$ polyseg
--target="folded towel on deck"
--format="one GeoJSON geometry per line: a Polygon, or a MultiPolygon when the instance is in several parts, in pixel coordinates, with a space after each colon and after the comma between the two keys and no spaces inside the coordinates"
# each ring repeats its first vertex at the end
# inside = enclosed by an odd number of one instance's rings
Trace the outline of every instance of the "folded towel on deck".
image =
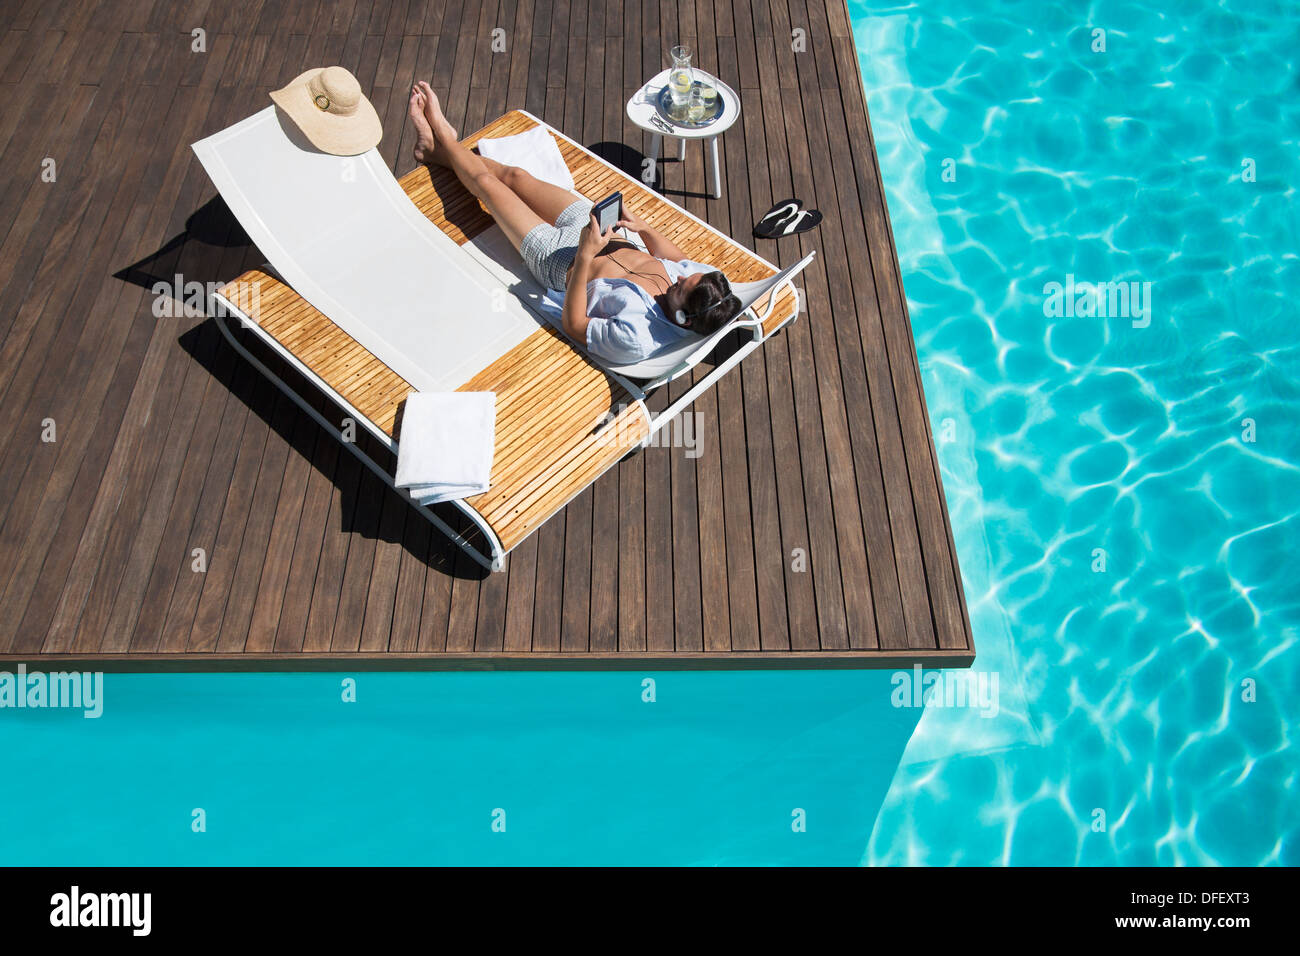
{"type": "Polygon", "coordinates": [[[544,127],[536,126],[524,132],[504,137],[480,139],[477,144],[478,151],[483,156],[505,164],[521,167],[537,178],[571,191],[574,187],[574,181],[554,139],[544,127]]]}
{"type": "Polygon", "coordinates": [[[395,484],[408,490],[413,498],[425,505],[466,497],[486,491],[489,487],[495,440],[495,392],[448,392],[444,393],[411,393],[406,400],[402,419],[395,484]]]}

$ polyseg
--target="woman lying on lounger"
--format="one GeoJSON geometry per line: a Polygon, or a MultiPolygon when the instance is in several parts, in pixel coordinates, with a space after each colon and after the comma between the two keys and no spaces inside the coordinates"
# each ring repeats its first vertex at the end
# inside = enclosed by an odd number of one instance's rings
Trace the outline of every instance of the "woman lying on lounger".
{"type": "Polygon", "coordinates": [[[494,217],[538,281],[551,290],[564,293],[563,330],[596,356],[613,364],[634,364],[691,334],[710,335],[739,313],[740,304],[723,273],[688,259],[680,249],[628,209],[616,226],[601,234],[590,203],[553,184],[538,179],[522,169],[482,157],[459,144],[457,132],[446,119],[429,84],[422,81],[411,90],[410,115],[417,131],[416,161],[449,167],[494,217]],[[617,227],[637,232],[651,254],[615,236],[617,227]]]}

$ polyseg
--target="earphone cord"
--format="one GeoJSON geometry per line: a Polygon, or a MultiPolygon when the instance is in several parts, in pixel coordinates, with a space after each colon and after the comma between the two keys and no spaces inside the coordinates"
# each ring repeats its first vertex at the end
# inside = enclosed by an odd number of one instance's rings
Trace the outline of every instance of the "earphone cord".
{"type": "MultiPolygon", "coordinates": [[[[630,274],[637,275],[656,282],[656,285],[660,280],[657,275],[647,274],[636,270],[632,270],[616,258],[613,253],[609,253],[608,257],[612,259],[630,274]]],[[[673,283],[669,280],[666,274],[663,281],[667,283],[664,287],[663,293],[659,294],[664,294],[673,283]]]]}
{"type": "MultiPolygon", "coordinates": [[[[644,273],[639,271],[629,269],[629,268],[615,257],[613,253],[609,253],[608,257],[612,259],[630,274],[637,275],[657,283],[661,280],[657,275],[644,273]]],[[[666,292],[668,287],[672,284],[665,275],[663,281],[669,283],[664,286],[663,292],[666,292]]]]}

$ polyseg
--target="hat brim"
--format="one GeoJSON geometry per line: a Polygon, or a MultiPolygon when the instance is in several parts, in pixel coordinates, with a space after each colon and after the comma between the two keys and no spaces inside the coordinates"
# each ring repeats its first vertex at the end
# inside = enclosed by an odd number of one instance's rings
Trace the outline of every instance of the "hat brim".
{"type": "Polygon", "coordinates": [[[310,79],[322,72],[324,67],[304,72],[284,87],[269,94],[272,100],[295,124],[311,144],[323,152],[341,156],[351,156],[366,152],[378,144],[382,136],[382,123],[370,101],[363,96],[354,114],[343,116],[318,109],[312,100],[308,85],[310,79]]]}

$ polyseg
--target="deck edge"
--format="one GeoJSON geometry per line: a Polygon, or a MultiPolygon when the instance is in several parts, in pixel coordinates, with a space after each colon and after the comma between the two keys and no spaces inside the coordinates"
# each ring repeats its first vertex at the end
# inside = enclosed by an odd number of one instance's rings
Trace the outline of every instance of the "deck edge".
{"type": "Polygon", "coordinates": [[[901,670],[917,665],[934,668],[969,668],[976,657],[972,652],[931,651],[918,653],[913,650],[885,651],[848,650],[844,651],[700,652],[427,652],[423,653],[359,652],[115,654],[0,655],[0,670],[9,670],[23,663],[31,673],[40,670],[87,670],[114,673],[202,673],[448,671],[582,671],[655,670],[807,670],[812,669],[901,670]]]}

